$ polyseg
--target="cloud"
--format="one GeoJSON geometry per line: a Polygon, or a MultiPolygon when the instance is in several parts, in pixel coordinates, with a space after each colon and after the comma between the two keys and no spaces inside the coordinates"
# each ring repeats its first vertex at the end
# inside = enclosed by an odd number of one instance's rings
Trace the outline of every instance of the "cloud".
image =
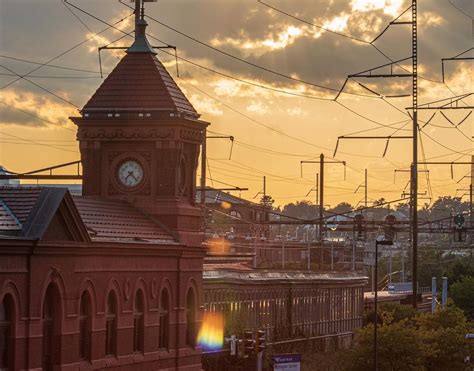
{"type": "Polygon", "coordinates": [[[65,105],[56,102],[41,95],[28,92],[8,90],[3,93],[2,100],[5,104],[0,104],[0,116],[2,119],[2,124],[11,125],[46,126],[50,126],[47,121],[66,126],[70,124],[68,117],[77,114],[76,110],[65,105]]]}
{"type": "Polygon", "coordinates": [[[249,105],[247,105],[246,109],[248,112],[255,113],[259,115],[263,115],[269,112],[269,107],[262,102],[260,101],[253,101],[255,100],[251,101],[249,105]]]}
{"type": "Polygon", "coordinates": [[[197,111],[198,113],[203,114],[208,114],[212,116],[219,116],[223,115],[223,111],[215,101],[211,99],[206,97],[202,97],[196,94],[191,94],[193,95],[188,95],[190,101],[197,111]]]}

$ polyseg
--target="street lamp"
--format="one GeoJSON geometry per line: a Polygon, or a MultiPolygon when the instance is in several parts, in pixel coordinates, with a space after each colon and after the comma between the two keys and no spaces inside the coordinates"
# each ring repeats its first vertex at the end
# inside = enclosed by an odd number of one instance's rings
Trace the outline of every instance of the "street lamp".
{"type": "Polygon", "coordinates": [[[393,245],[393,241],[387,240],[379,240],[375,239],[375,270],[373,279],[374,283],[374,289],[375,287],[374,294],[374,371],[378,371],[378,350],[377,333],[378,325],[377,327],[378,321],[377,309],[378,289],[377,285],[378,269],[378,246],[380,245],[384,246],[393,245]]]}

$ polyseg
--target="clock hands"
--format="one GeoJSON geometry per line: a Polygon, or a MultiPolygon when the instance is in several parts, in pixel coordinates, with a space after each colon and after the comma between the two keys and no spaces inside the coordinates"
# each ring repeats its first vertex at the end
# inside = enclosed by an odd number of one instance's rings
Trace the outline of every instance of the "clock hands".
{"type": "Polygon", "coordinates": [[[135,176],[133,172],[134,171],[128,171],[128,174],[125,178],[126,181],[130,176],[132,176],[134,180],[138,182],[138,180],[135,176]]]}

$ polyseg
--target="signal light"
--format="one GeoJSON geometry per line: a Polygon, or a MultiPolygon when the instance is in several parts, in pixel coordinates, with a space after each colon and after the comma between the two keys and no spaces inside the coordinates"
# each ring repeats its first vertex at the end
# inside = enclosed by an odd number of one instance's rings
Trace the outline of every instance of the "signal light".
{"type": "Polygon", "coordinates": [[[254,333],[251,331],[244,331],[244,355],[247,356],[251,355],[254,351],[255,343],[254,337],[254,333]]]}
{"type": "Polygon", "coordinates": [[[259,353],[264,351],[266,346],[266,331],[262,330],[258,330],[257,333],[257,337],[256,352],[259,353]]]}

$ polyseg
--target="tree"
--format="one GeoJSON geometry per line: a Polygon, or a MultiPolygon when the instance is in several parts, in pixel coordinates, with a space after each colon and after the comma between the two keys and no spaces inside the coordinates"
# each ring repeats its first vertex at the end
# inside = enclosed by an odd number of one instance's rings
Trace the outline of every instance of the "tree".
{"type": "Polygon", "coordinates": [[[451,285],[450,290],[450,295],[453,301],[459,308],[463,310],[466,316],[472,320],[474,320],[474,276],[465,276],[460,280],[451,285]]]}
{"type": "Polygon", "coordinates": [[[464,257],[464,258],[457,260],[446,269],[444,273],[445,276],[448,277],[448,281],[451,285],[461,280],[465,277],[474,277],[474,257],[464,257]]]}
{"type": "MultiPolygon", "coordinates": [[[[448,370],[469,370],[469,365],[464,364],[464,358],[473,352],[473,344],[464,337],[469,330],[466,318],[460,309],[451,304],[433,314],[429,313],[413,315],[400,305],[399,309],[396,304],[388,307],[389,311],[382,310],[378,334],[378,365],[380,370],[431,370],[435,371],[448,370]],[[402,319],[396,320],[395,315],[402,319]]],[[[342,357],[342,370],[362,370],[373,369],[373,323],[369,324],[356,332],[353,348],[342,357]]]]}
{"type": "Polygon", "coordinates": [[[328,210],[332,213],[339,214],[348,213],[352,211],[353,211],[353,207],[350,203],[346,202],[341,202],[333,208],[328,210]]]}
{"type": "MultiPolygon", "coordinates": [[[[407,325],[406,320],[389,324],[382,324],[378,330],[378,368],[381,370],[411,370],[420,369],[423,363],[423,356],[424,352],[423,345],[418,339],[416,329],[407,325]]],[[[343,365],[344,370],[362,371],[374,369],[373,356],[373,323],[355,332],[355,343],[352,349],[344,356],[343,365]]]]}

